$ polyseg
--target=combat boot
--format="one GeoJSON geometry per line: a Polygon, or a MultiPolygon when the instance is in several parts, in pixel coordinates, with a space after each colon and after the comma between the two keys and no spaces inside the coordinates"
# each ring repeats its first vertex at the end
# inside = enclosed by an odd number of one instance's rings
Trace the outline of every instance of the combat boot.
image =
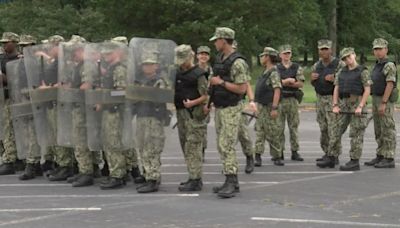
{"type": "Polygon", "coordinates": [[[140,184],[145,182],[145,179],[143,175],[141,175],[139,167],[134,167],[133,169],[132,167],[131,174],[132,178],[133,176],[133,180],[135,184],[140,184]]]}
{"type": "Polygon", "coordinates": [[[24,171],[26,167],[25,161],[17,159],[14,164],[15,170],[16,171],[24,171]]]}
{"type": "Polygon", "coordinates": [[[280,159],[282,158],[274,158],[272,159],[275,166],[284,166],[284,162],[280,159]]]}
{"type": "Polygon", "coordinates": [[[291,160],[296,161],[304,161],[304,160],[297,151],[292,151],[291,160]]]}
{"type": "Polygon", "coordinates": [[[319,161],[323,161],[327,156],[325,153],[321,158],[317,158],[316,161],[318,162],[319,161]]]}
{"type": "Polygon", "coordinates": [[[254,170],[254,158],[251,154],[250,156],[246,156],[246,162],[245,173],[249,174],[253,172],[254,170]]]}
{"type": "Polygon", "coordinates": [[[231,175],[226,175],[226,179],[224,184],[222,188],[217,192],[218,197],[223,198],[231,198],[235,196],[236,190],[236,186],[238,186],[237,176],[233,174],[229,174],[231,175]]]}
{"type": "Polygon", "coordinates": [[[0,165],[0,175],[8,175],[15,174],[15,172],[14,163],[4,163],[0,165]]]}
{"type": "Polygon", "coordinates": [[[333,156],[326,156],[325,155],[324,160],[320,161],[318,161],[316,165],[321,168],[335,168],[335,157],[333,156]]]}
{"type": "Polygon", "coordinates": [[[37,176],[42,174],[37,170],[40,169],[40,164],[33,164],[27,163],[23,174],[19,176],[19,180],[28,180],[33,179],[37,176]]]}
{"type": "Polygon", "coordinates": [[[94,180],[93,175],[87,174],[82,174],[73,182],[72,183],[72,187],[80,187],[89,186],[94,184],[94,180]]]}
{"type": "Polygon", "coordinates": [[[42,165],[41,163],[41,167],[43,174],[45,174],[47,176],[51,174],[51,170],[52,172],[55,168],[55,163],[52,161],[46,160],[42,165]]]}
{"type": "Polygon", "coordinates": [[[373,166],[380,162],[380,161],[384,159],[385,158],[381,155],[377,155],[375,158],[370,161],[364,163],[364,165],[369,166],[373,166]]]}
{"type": "Polygon", "coordinates": [[[140,193],[147,193],[156,192],[158,191],[159,183],[155,180],[149,180],[144,184],[138,188],[137,187],[137,192],[140,193]]]}
{"type": "Polygon", "coordinates": [[[255,156],[255,161],[254,165],[257,167],[261,167],[262,163],[261,154],[256,153],[255,156]]]}
{"type": "Polygon", "coordinates": [[[385,158],[383,159],[378,163],[373,166],[376,168],[395,168],[395,162],[393,158],[385,158]]]}
{"type": "Polygon", "coordinates": [[[67,180],[67,178],[72,176],[73,175],[73,171],[72,171],[71,167],[59,167],[58,172],[52,174],[48,176],[49,181],[63,181],[67,180]]]}
{"type": "Polygon", "coordinates": [[[67,179],[67,183],[72,183],[78,179],[82,174],[77,174],[71,177],[68,177],[67,179]]]}
{"type": "Polygon", "coordinates": [[[201,191],[202,189],[203,184],[201,178],[199,179],[191,179],[182,185],[178,187],[179,191],[184,192],[197,191],[201,191]]]}
{"type": "Polygon", "coordinates": [[[351,159],[351,160],[344,165],[345,166],[340,166],[340,170],[343,171],[355,171],[360,170],[359,160],[357,159],[351,159]]]}
{"type": "Polygon", "coordinates": [[[108,177],[107,180],[100,184],[100,188],[103,190],[107,190],[114,189],[122,188],[126,183],[125,182],[122,178],[108,177]]]}

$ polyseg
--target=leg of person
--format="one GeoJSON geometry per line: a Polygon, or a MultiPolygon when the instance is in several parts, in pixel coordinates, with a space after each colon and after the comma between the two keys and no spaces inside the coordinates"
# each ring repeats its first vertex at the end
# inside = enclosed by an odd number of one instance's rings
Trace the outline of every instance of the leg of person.
{"type": "Polygon", "coordinates": [[[4,137],[3,142],[4,148],[4,152],[2,155],[2,162],[3,162],[0,166],[0,175],[5,175],[14,174],[16,170],[15,169],[15,163],[17,159],[17,153],[14,134],[10,109],[10,100],[6,100],[4,107],[3,115],[4,121],[4,137]]]}
{"type": "Polygon", "coordinates": [[[263,114],[262,118],[264,119],[263,124],[263,129],[265,129],[266,133],[266,139],[269,143],[270,147],[270,152],[274,165],[281,166],[285,165],[284,164],[281,159],[282,157],[282,131],[284,131],[284,129],[282,125],[283,123],[281,119],[281,111],[279,108],[278,112],[278,116],[275,118],[271,118],[270,113],[272,109],[271,108],[271,107],[264,106],[263,109],[263,114]]]}
{"type": "Polygon", "coordinates": [[[73,170],[72,165],[73,167],[74,154],[74,150],[75,149],[56,145],[58,146],[54,146],[55,156],[55,162],[56,162],[58,166],[57,171],[49,175],[48,179],[51,181],[63,181],[68,179],[66,178],[73,176],[73,170]]]}
{"type": "MultiPolygon", "coordinates": [[[[377,147],[381,150],[377,153],[382,156],[382,159],[373,166],[376,168],[395,168],[395,161],[394,161],[396,146],[396,135],[395,122],[393,117],[394,111],[394,103],[388,102],[386,106],[385,115],[377,117],[377,122],[379,122],[380,131],[379,140],[381,145],[377,147]]],[[[379,105],[381,102],[379,100],[379,105]]]]}
{"type": "Polygon", "coordinates": [[[218,196],[224,198],[229,198],[234,197],[239,185],[237,177],[238,169],[238,164],[235,146],[238,140],[238,136],[239,124],[243,107],[239,104],[240,105],[229,107],[216,109],[216,118],[219,126],[217,146],[220,154],[221,158],[223,158],[223,168],[226,178],[225,182],[218,192],[218,196]]]}
{"type": "Polygon", "coordinates": [[[203,139],[204,137],[203,144],[203,148],[202,152],[203,156],[203,163],[205,159],[205,151],[207,148],[208,143],[207,136],[208,134],[207,133],[208,129],[207,126],[210,121],[210,115],[207,115],[205,121],[206,126],[204,127],[203,132],[204,130],[203,135],[203,139]]]}
{"type": "Polygon", "coordinates": [[[282,153],[281,151],[282,156],[281,159],[284,160],[285,144],[286,139],[285,134],[286,122],[288,122],[288,114],[290,106],[290,104],[288,98],[282,98],[280,102],[280,118],[282,122],[281,125],[283,129],[281,132],[281,134],[280,138],[282,142],[281,141],[281,145],[282,153]]]}
{"type": "Polygon", "coordinates": [[[249,174],[253,172],[254,168],[254,155],[253,144],[248,130],[247,117],[241,114],[240,123],[238,134],[238,138],[242,148],[243,153],[246,157],[246,162],[245,173],[249,174]]]}
{"type": "Polygon", "coordinates": [[[299,113],[299,108],[298,101],[293,97],[289,97],[291,98],[287,98],[288,102],[288,107],[286,115],[290,137],[291,152],[292,152],[291,156],[291,160],[298,161],[302,161],[304,160],[300,155],[298,152],[299,150],[299,139],[298,130],[300,122],[299,113]]]}
{"type": "Polygon", "coordinates": [[[100,168],[100,166],[103,162],[102,156],[102,152],[100,151],[91,151],[93,160],[93,174],[94,178],[100,178],[102,176],[100,168]]]}
{"type": "Polygon", "coordinates": [[[372,111],[374,126],[375,139],[377,143],[376,156],[376,158],[375,158],[370,161],[365,162],[364,165],[369,166],[373,166],[378,163],[382,160],[384,159],[384,153],[383,136],[382,138],[383,132],[387,129],[383,129],[383,120],[379,114],[378,111],[381,101],[381,97],[373,96],[372,97],[372,111]]]}
{"type": "Polygon", "coordinates": [[[40,164],[41,155],[40,152],[41,149],[37,142],[36,132],[35,131],[34,126],[33,119],[27,119],[28,142],[28,148],[26,160],[26,165],[24,173],[20,176],[19,177],[20,180],[27,180],[32,179],[38,176],[42,175],[42,172],[40,164]]]}
{"type": "Polygon", "coordinates": [[[329,149],[329,145],[328,120],[329,117],[326,115],[330,114],[326,112],[329,110],[332,110],[332,106],[328,107],[331,102],[328,100],[333,98],[330,96],[323,96],[317,95],[317,101],[316,106],[317,118],[316,118],[320,128],[320,142],[321,150],[322,148],[324,154],[322,158],[317,159],[317,161],[322,161],[323,157],[326,157],[328,153],[329,149]]]}
{"type": "MultiPolygon", "coordinates": [[[[260,118],[256,119],[255,126],[256,139],[255,140],[255,161],[254,165],[257,167],[259,167],[262,165],[262,161],[261,156],[264,152],[265,148],[265,140],[266,136],[265,135],[265,130],[261,127],[263,126],[261,118],[259,117],[260,118]]],[[[261,106],[259,104],[259,110],[261,106]]]]}

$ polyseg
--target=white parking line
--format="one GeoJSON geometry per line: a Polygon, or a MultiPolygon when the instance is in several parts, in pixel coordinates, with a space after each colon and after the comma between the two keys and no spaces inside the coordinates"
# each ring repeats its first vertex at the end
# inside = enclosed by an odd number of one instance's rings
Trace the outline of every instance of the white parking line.
{"type": "MultiPolygon", "coordinates": [[[[264,185],[271,185],[278,184],[281,182],[277,182],[259,181],[240,181],[240,184],[247,184],[264,185]]],[[[213,182],[206,181],[202,183],[205,185],[221,184],[225,183],[223,181],[219,181],[213,182]]],[[[179,182],[162,182],[161,186],[162,185],[178,185],[181,183],[179,182]]]]}
{"type": "MultiPolygon", "coordinates": [[[[353,171],[286,171],[278,172],[280,171],[273,172],[275,171],[266,171],[264,172],[253,172],[252,175],[254,174],[258,175],[269,174],[288,174],[293,175],[312,174],[347,174],[345,173],[349,174],[354,173],[353,171]]],[[[185,172],[163,172],[162,175],[186,175],[189,173],[185,172]]],[[[221,175],[221,172],[203,172],[203,175],[221,175]]]]}
{"type": "Polygon", "coordinates": [[[356,226],[369,227],[400,227],[400,225],[398,224],[393,224],[373,223],[354,222],[348,221],[337,221],[321,220],[301,219],[280,218],[260,217],[252,217],[251,220],[256,221],[263,221],[278,222],[297,223],[318,224],[342,225],[356,226]]]}
{"type": "Polygon", "coordinates": [[[111,194],[107,195],[103,194],[98,194],[100,195],[4,195],[0,196],[0,199],[11,199],[30,198],[28,199],[37,198],[124,198],[145,197],[197,197],[200,195],[198,194],[111,194]]]}
{"type": "Polygon", "coordinates": [[[46,183],[42,184],[0,184],[0,187],[44,187],[42,186],[47,187],[60,187],[71,186],[71,184],[49,184],[46,183]]]}
{"type": "Polygon", "coordinates": [[[101,211],[102,209],[103,208],[94,207],[90,207],[88,208],[34,208],[16,209],[0,209],[0,212],[44,212],[61,211],[101,211]]]}

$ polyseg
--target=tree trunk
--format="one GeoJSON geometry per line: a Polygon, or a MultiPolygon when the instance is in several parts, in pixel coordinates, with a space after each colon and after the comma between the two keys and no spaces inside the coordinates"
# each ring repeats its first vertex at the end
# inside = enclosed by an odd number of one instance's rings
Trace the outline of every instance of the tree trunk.
{"type": "Polygon", "coordinates": [[[307,66],[308,64],[308,54],[307,49],[304,53],[303,66],[307,66]]]}
{"type": "Polygon", "coordinates": [[[332,42],[332,52],[333,56],[336,56],[337,50],[337,0],[332,0],[331,5],[332,3],[329,18],[330,18],[329,23],[328,30],[329,28],[329,38],[332,42]]]}

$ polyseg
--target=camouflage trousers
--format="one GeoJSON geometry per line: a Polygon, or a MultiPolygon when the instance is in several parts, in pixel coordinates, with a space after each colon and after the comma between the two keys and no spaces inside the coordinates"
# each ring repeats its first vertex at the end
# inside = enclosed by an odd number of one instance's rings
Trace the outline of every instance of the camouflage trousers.
{"type": "Polygon", "coordinates": [[[340,155],[342,151],[341,138],[337,139],[336,133],[343,131],[344,134],[345,129],[340,129],[341,126],[337,119],[336,115],[332,113],[332,95],[322,96],[317,94],[316,110],[317,114],[317,121],[319,125],[320,129],[320,145],[325,155],[336,156],[336,157],[340,155]]]}
{"type": "Polygon", "coordinates": [[[146,180],[160,180],[161,176],[161,154],[163,150],[165,142],[165,136],[163,122],[153,117],[137,117],[136,136],[136,148],[140,156],[141,163],[143,167],[144,172],[144,176],[146,180]]]}
{"type": "MultiPolygon", "coordinates": [[[[74,158],[73,154],[73,150],[72,148],[56,145],[55,145],[48,147],[48,148],[44,156],[46,160],[51,160],[52,156],[54,158],[54,162],[56,162],[59,166],[64,167],[72,167],[73,162],[74,158]]],[[[57,130],[57,108],[47,109],[48,114],[46,115],[48,116],[51,129],[48,129],[54,132],[54,136],[55,137],[57,130]]],[[[51,139],[55,144],[56,140],[57,139],[51,139]]]]}
{"type": "Polygon", "coordinates": [[[123,113],[118,111],[114,112],[111,112],[107,110],[104,110],[102,115],[101,134],[101,139],[103,143],[103,147],[105,156],[108,163],[109,169],[110,177],[119,178],[123,178],[126,174],[127,169],[126,166],[126,156],[128,151],[123,144],[122,139],[123,135],[121,129],[123,129],[123,113]]]}
{"type": "Polygon", "coordinates": [[[208,144],[207,137],[207,126],[210,121],[210,115],[207,115],[205,119],[206,127],[204,128],[203,139],[203,149],[206,149],[208,144]]]}
{"type": "Polygon", "coordinates": [[[93,165],[94,163],[93,152],[88,149],[87,142],[87,131],[86,126],[85,107],[76,107],[72,109],[72,141],[74,145],[74,155],[77,162],[80,174],[84,174],[88,175],[93,174],[93,165]]]}
{"type": "Polygon", "coordinates": [[[26,159],[26,163],[31,164],[36,164],[40,162],[41,156],[41,149],[37,141],[37,138],[33,120],[33,116],[30,117],[18,119],[19,123],[14,122],[14,129],[17,136],[17,132],[23,134],[18,136],[22,138],[21,139],[20,142],[16,141],[17,145],[18,153],[18,157],[21,159],[25,158],[26,159]],[[20,130],[21,131],[17,131],[17,126],[20,127],[25,127],[24,131],[20,130]],[[26,155],[22,154],[26,152],[26,155]],[[19,150],[24,150],[22,151],[19,150]]]}
{"type": "MultiPolygon", "coordinates": [[[[368,124],[368,119],[367,115],[357,116],[353,114],[338,114],[336,119],[340,126],[336,133],[334,140],[341,141],[341,138],[348,126],[350,126],[350,130],[349,134],[350,140],[350,149],[349,153],[351,159],[360,159],[361,155],[362,155],[363,141],[365,130],[368,124]]],[[[355,101],[349,98],[345,98],[340,100],[340,108],[342,112],[354,112],[360,102],[357,100],[355,101]]],[[[363,113],[367,111],[364,106],[363,113]]]]}
{"type": "MultiPolygon", "coordinates": [[[[259,113],[258,118],[256,121],[255,127],[257,140],[260,144],[260,142],[264,143],[266,140],[270,146],[270,153],[272,158],[280,158],[282,155],[282,133],[283,129],[281,117],[281,111],[279,106],[278,115],[275,119],[271,118],[270,114],[272,110],[271,106],[261,105],[263,104],[258,104],[258,109],[259,113]]],[[[259,150],[255,152],[261,154],[259,150]]],[[[256,148],[259,149],[261,148],[256,148]]]]}
{"type": "MultiPolygon", "coordinates": [[[[298,151],[299,149],[299,142],[298,129],[300,121],[299,118],[299,111],[298,102],[296,98],[292,97],[287,97],[289,98],[285,98],[281,99],[280,105],[281,109],[281,115],[282,125],[285,130],[286,121],[287,122],[289,131],[291,151],[298,151]]],[[[285,136],[284,131],[283,129],[281,138],[282,140],[282,151],[285,151],[285,136]]]]}
{"type": "MultiPolygon", "coordinates": [[[[251,139],[248,127],[248,117],[244,115],[241,115],[240,122],[240,124],[238,134],[238,139],[241,145],[243,153],[246,156],[254,156],[253,144],[251,139]]],[[[242,105],[243,105],[244,108],[244,102],[242,105]]]]}
{"type": "Polygon", "coordinates": [[[386,158],[395,158],[396,142],[396,135],[395,122],[393,117],[394,111],[394,103],[390,102],[387,103],[385,112],[383,116],[380,116],[378,112],[379,107],[382,101],[382,96],[372,96],[372,107],[374,124],[375,138],[378,145],[377,150],[376,149],[378,155],[381,155],[386,158]]]}
{"type": "Polygon", "coordinates": [[[135,148],[134,148],[127,150],[126,161],[126,166],[127,170],[132,170],[133,168],[137,168],[139,167],[138,160],[138,156],[137,152],[135,148]]]}
{"type": "Polygon", "coordinates": [[[255,154],[260,154],[260,155],[264,154],[265,146],[265,131],[263,128],[260,121],[257,125],[257,119],[256,121],[255,128],[255,132],[256,136],[255,137],[255,146],[254,148],[255,154]]]}
{"type": "MultiPolygon", "coordinates": [[[[193,115],[192,119],[187,109],[182,109],[177,110],[178,130],[179,138],[185,161],[189,175],[189,179],[198,179],[202,177],[202,154],[204,134],[206,126],[204,118],[197,118],[197,115],[193,115]]],[[[192,113],[199,112],[203,112],[202,107],[198,106],[199,107],[195,107],[192,113]]]]}
{"type": "Polygon", "coordinates": [[[5,102],[3,112],[4,124],[3,128],[4,140],[3,138],[1,149],[0,149],[2,161],[4,163],[12,163],[16,161],[17,157],[17,152],[14,133],[11,114],[10,107],[10,101],[8,98],[5,102]]]}
{"type": "Polygon", "coordinates": [[[223,165],[223,171],[225,175],[230,174],[238,174],[238,163],[236,151],[235,146],[238,140],[238,135],[240,124],[241,113],[243,109],[243,105],[240,103],[239,105],[222,108],[216,108],[215,115],[215,125],[217,136],[217,146],[223,165]]]}

